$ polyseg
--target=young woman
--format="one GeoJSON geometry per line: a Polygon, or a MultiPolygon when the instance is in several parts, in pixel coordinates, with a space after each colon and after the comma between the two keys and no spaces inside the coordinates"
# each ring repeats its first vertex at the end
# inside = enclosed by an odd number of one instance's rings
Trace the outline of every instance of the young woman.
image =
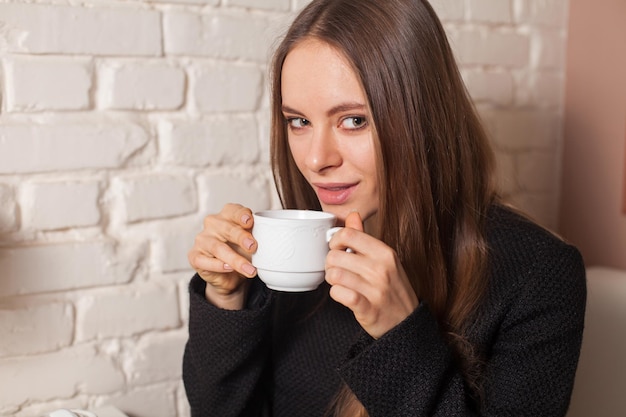
{"type": "Polygon", "coordinates": [[[332,238],[326,266],[326,282],[314,292],[282,293],[268,290],[257,278],[249,257],[258,247],[250,231],[253,221],[250,209],[232,203],[218,214],[209,216],[188,257],[197,274],[191,281],[189,338],[184,359],[184,381],[193,416],[378,416],[564,416],[568,407],[582,336],[586,291],[583,261],[576,249],[500,203],[493,185],[492,156],[485,134],[463,84],[440,22],[426,0],[314,0],[295,20],[275,55],[272,70],[272,167],[283,207],[332,211],[345,227],[332,238]]]}

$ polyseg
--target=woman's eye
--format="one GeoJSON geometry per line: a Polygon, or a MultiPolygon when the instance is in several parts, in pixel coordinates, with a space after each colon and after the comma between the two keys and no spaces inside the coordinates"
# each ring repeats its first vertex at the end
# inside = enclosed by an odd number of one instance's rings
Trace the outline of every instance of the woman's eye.
{"type": "Polygon", "coordinates": [[[287,123],[291,128],[298,129],[303,128],[309,125],[310,123],[307,119],[294,117],[293,118],[289,118],[287,119],[287,123]]]}
{"type": "Polygon", "coordinates": [[[365,117],[357,116],[352,116],[342,120],[341,126],[344,128],[353,130],[365,127],[367,125],[367,121],[365,117]]]}

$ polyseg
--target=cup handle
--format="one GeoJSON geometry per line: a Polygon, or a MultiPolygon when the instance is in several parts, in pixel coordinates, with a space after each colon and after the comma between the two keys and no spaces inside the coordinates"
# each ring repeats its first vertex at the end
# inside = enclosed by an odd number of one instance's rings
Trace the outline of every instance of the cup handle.
{"type": "MultiPolygon", "coordinates": [[[[340,230],[344,228],[342,227],[333,227],[326,232],[326,241],[329,242],[334,235],[336,233],[340,230]]],[[[354,251],[350,248],[346,248],[346,252],[349,253],[354,253],[354,251]]]]}

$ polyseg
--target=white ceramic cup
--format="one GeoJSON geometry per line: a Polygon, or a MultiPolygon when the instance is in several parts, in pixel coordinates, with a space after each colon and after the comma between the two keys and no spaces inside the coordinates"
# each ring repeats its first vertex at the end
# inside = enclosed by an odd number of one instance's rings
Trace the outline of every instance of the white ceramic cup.
{"type": "Polygon", "coordinates": [[[329,250],[328,241],[333,233],[338,228],[333,228],[336,219],[333,214],[319,211],[305,210],[268,210],[254,213],[254,224],[252,233],[257,242],[257,251],[252,256],[252,263],[257,269],[258,276],[269,288],[280,291],[293,292],[314,291],[325,279],[325,259],[329,250]]]}

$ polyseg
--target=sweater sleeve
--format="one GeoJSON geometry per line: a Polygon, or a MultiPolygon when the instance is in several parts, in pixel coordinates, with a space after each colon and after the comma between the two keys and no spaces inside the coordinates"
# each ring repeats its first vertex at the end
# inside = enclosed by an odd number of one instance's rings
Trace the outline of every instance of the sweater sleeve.
{"type": "Polygon", "coordinates": [[[488,309],[498,318],[480,348],[486,350],[483,379],[483,398],[480,407],[474,402],[455,363],[450,349],[443,339],[435,319],[424,302],[404,321],[377,341],[365,334],[353,348],[346,362],[339,370],[343,379],[367,409],[370,417],[431,416],[450,417],[473,416],[506,417],[511,416],[563,417],[568,409],[581,344],[586,296],[585,271],[577,249],[561,245],[557,253],[538,261],[531,271],[523,271],[524,278],[519,285],[508,289],[511,297],[498,296],[488,309]]]}
{"type": "Polygon", "coordinates": [[[264,381],[269,363],[270,343],[269,336],[271,301],[268,297],[258,297],[258,292],[265,290],[254,282],[251,295],[257,294],[255,306],[239,311],[232,311],[220,309],[207,302],[204,296],[205,282],[197,275],[192,278],[189,288],[190,294],[189,336],[185,349],[183,364],[183,376],[184,384],[193,417],[228,417],[261,416],[266,412],[269,395],[263,391],[270,385],[264,381]]]}
{"type": "Polygon", "coordinates": [[[424,302],[409,317],[378,340],[372,338],[364,332],[359,340],[352,348],[345,363],[339,370],[341,376],[365,407],[370,417],[423,416],[439,415],[434,413],[440,402],[455,402],[454,406],[460,412],[453,414],[439,414],[444,417],[472,415],[465,405],[465,394],[462,380],[453,363],[451,351],[440,335],[436,321],[424,302]]]}
{"type": "Polygon", "coordinates": [[[560,245],[543,258],[538,259],[519,289],[500,326],[498,335],[491,348],[491,357],[486,367],[484,387],[485,393],[484,410],[491,416],[518,416],[561,417],[565,415],[569,406],[582,341],[587,292],[584,263],[577,249],[571,246],[560,245]]]}

